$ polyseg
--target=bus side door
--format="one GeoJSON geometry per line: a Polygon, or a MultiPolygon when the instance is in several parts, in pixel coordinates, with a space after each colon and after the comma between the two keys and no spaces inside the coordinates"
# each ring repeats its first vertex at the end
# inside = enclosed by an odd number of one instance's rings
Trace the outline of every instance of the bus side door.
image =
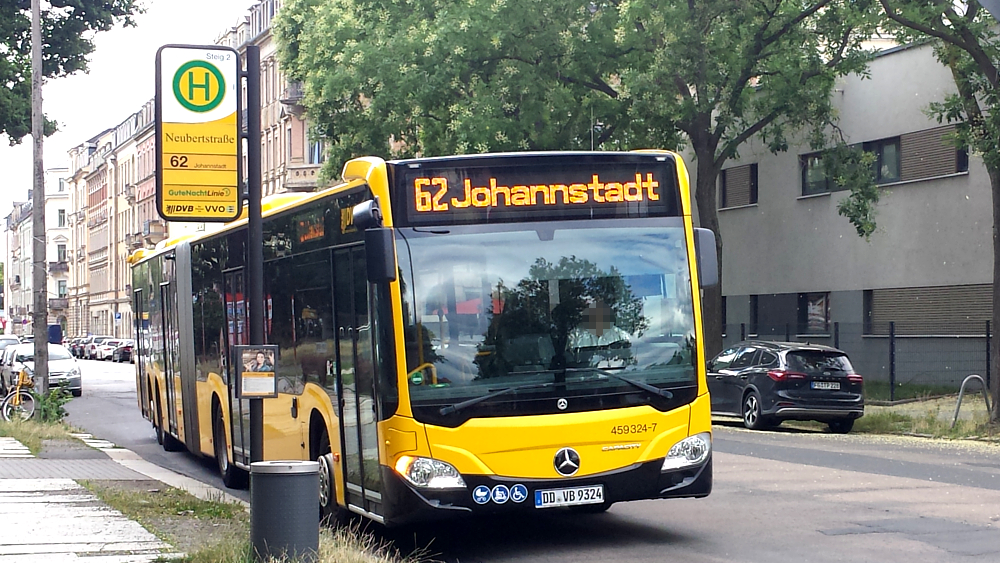
{"type": "Polygon", "coordinates": [[[334,250],[334,295],[335,323],[338,341],[339,357],[337,374],[343,390],[338,406],[344,450],[342,458],[346,500],[349,507],[378,515],[382,514],[382,483],[378,456],[377,403],[374,379],[374,357],[372,325],[369,304],[365,251],[362,244],[334,250]]]}

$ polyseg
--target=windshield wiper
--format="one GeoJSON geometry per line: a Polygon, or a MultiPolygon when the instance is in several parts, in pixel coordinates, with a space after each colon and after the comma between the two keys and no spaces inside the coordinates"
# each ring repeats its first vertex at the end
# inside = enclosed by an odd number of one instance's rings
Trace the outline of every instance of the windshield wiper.
{"type": "Polygon", "coordinates": [[[655,387],[646,383],[628,378],[609,371],[597,368],[567,368],[566,373],[577,373],[581,372],[590,373],[594,373],[606,377],[614,378],[651,393],[669,399],[673,398],[673,393],[668,390],[655,387]]]}
{"type": "Polygon", "coordinates": [[[517,392],[521,390],[543,388],[555,385],[552,381],[543,383],[532,383],[514,386],[503,389],[448,406],[441,408],[439,412],[442,416],[450,414],[479,403],[496,397],[517,392]]]}

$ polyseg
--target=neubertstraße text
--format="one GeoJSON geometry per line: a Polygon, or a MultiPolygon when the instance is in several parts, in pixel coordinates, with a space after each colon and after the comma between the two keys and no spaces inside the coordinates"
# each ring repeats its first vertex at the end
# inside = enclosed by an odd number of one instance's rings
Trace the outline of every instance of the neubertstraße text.
{"type": "Polygon", "coordinates": [[[180,143],[200,143],[223,144],[232,144],[236,142],[235,137],[231,135],[222,135],[220,136],[206,135],[177,134],[165,133],[166,141],[180,143]]]}

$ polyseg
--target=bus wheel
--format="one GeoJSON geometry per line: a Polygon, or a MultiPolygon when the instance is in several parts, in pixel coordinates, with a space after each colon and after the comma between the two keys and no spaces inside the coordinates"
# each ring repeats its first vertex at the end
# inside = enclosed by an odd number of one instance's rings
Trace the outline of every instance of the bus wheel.
{"type": "Polygon", "coordinates": [[[333,457],[327,432],[323,431],[319,441],[317,450],[314,455],[319,465],[319,515],[321,523],[335,528],[346,520],[346,515],[343,509],[337,504],[333,465],[333,457]]]}
{"type": "Polygon", "coordinates": [[[225,486],[229,488],[240,489],[246,488],[248,483],[247,472],[230,463],[228,455],[229,451],[228,442],[225,432],[225,427],[221,409],[216,405],[214,409],[213,424],[213,439],[215,456],[221,477],[225,486]]]}
{"type": "Polygon", "coordinates": [[[157,440],[162,446],[165,451],[174,452],[183,451],[185,448],[184,444],[176,438],[169,434],[169,432],[163,428],[162,411],[160,402],[157,396],[156,413],[157,424],[155,426],[157,436],[157,440]]]}

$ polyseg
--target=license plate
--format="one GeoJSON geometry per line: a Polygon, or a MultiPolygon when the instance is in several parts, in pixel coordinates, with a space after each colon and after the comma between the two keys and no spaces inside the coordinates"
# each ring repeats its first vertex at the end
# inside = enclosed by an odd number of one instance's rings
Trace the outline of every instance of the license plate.
{"type": "Polygon", "coordinates": [[[811,385],[813,389],[830,390],[840,390],[840,382],[830,382],[814,381],[811,385]]]}
{"type": "Polygon", "coordinates": [[[549,508],[604,503],[603,485],[588,486],[546,490],[535,490],[535,508],[549,508]]]}

